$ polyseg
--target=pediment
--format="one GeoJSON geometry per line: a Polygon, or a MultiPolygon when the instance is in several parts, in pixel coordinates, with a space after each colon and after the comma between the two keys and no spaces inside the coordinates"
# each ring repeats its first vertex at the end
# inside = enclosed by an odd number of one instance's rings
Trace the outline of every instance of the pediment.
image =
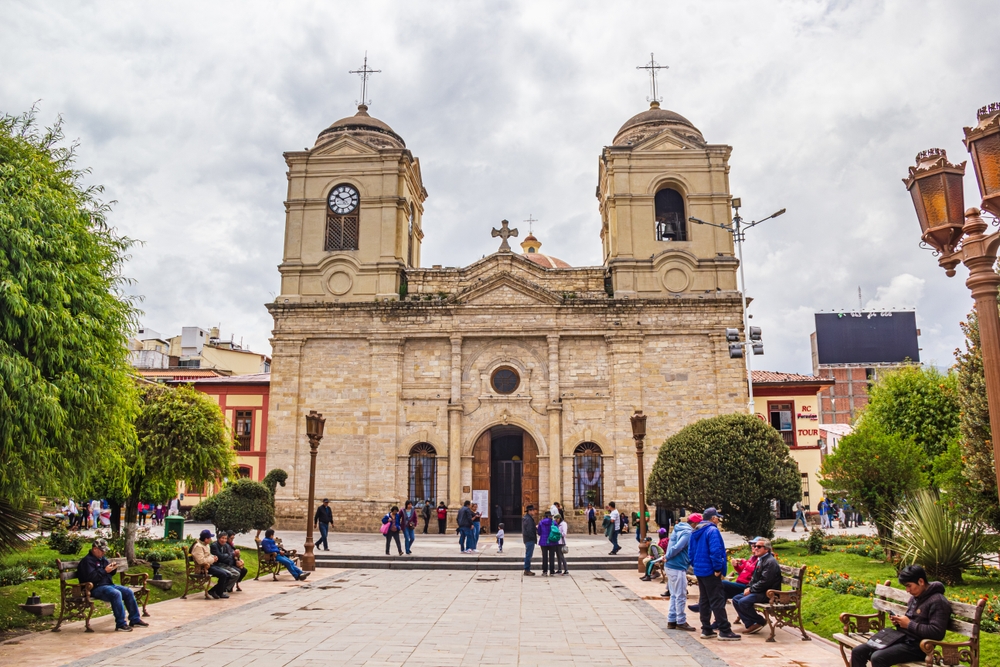
{"type": "Polygon", "coordinates": [[[377,150],[368,145],[354,139],[348,136],[340,136],[334,140],[320,145],[311,151],[311,155],[316,156],[357,155],[367,155],[378,154],[377,150]]]}
{"type": "Polygon", "coordinates": [[[561,303],[561,297],[553,292],[508,273],[502,273],[484,281],[480,284],[470,288],[456,296],[456,302],[471,305],[553,305],[561,303]]]}
{"type": "Polygon", "coordinates": [[[633,145],[632,151],[682,150],[699,150],[704,149],[705,145],[703,141],[693,134],[688,137],[671,130],[665,130],[633,145]]]}

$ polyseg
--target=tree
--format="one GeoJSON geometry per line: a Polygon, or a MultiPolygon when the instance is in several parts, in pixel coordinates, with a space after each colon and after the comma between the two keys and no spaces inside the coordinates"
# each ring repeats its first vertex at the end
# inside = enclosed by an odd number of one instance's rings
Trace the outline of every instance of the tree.
{"type": "Polygon", "coordinates": [[[186,385],[172,389],[159,385],[145,385],[140,390],[141,411],[135,425],[137,438],[136,446],[126,453],[128,498],[125,507],[125,554],[131,563],[135,560],[134,543],[138,503],[145,493],[160,493],[165,489],[173,490],[176,479],[196,485],[224,479],[232,475],[235,461],[234,441],[217,404],[205,395],[186,385]]]}
{"type": "Polygon", "coordinates": [[[908,494],[926,486],[926,479],[923,468],[927,461],[926,452],[912,438],[904,439],[898,435],[885,433],[872,423],[862,421],[855,432],[841,439],[836,450],[825,459],[822,466],[822,484],[827,490],[844,492],[851,504],[873,519],[883,544],[888,544],[893,532],[893,524],[899,508],[908,494]]]}
{"type": "Polygon", "coordinates": [[[274,512],[273,499],[269,490],[265,484],[248,479],[239,479],[227,485],[224,489],[214,496],[201,502],[191,510],[191,519],[198,521],[210,521],[218,531],[231,530],[241,534],[255,529],[259,532],[270,528],[274,522],[274,512]]]}
{"type": "Polygon", "coordinates": [[[133,436],[132,423],[138,407],[128,359],[127,332],[133,330],[138,317],[131,298],[123,295],[122,263],[133,240],[118,235],[106,220],[109,207],[98,199],[101,187],[82,185],[83,171],[74,168],[74,146],[58,147],[63,137],[61,122],[42,132],[36,127],[34,110],[21,116],[0,116],[0,498],[13,507],[31,507],[39,494],[68,495],[80,489],[98,459],[120,466],[121,452],[133,436]]]}
{"type": "Polygon", "coordinates": [[[933,367],[923,367],[914,365],[900,368],[887,374],[869,388],[869,403],[860,416],[860,422],[874,423],[883,433],[897,435],[904,439],[911,438],[924,449],[928,459],[932,460],[946,451],[950,443],[958,439],[959,432],[960,410],[958,391],[958,376],[952,372],[945,376],[933,367]]]}
{"type": "Polygon", "coordinates": [[[998,498],[994,465],[994,458],[977,313],[973,312],[961,326],[966,337],[965,350],[955,350],[958,385],[958,398],[961,410],[960,425],[960,449],[961,473],[952,477],[955,482],[944,487],[954,499],[954,503],[970,513],[979,517],[995,530],[1000,530],[1000,504],[998,498]]]}
{"type": "Polygon", "coordinates": [[[687,426],[666,441],[660,449],[648,481],[648,497],[652,502],[673,507],[702,508],[715,505],[724,515],[724,527],[748,538],[759,535],[773,537],[774,519],[771,506],[773,499],[791,503],[801,498],[801,483],[799,471],[779,433],[769,425],[750,415],[731,414],[703,420],[687,426]]]}

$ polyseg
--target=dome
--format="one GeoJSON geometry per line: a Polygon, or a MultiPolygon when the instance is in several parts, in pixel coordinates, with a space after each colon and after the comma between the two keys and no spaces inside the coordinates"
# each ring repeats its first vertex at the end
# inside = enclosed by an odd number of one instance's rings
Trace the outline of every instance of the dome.
{"type": "Polygon", "coordinates": [[[571,268],[571,266],[563,260],[538,252],[542,244],[530,231],[528,235],[521,244],[523,252],[521,256],[526,259],[544,268],[571,268]]]}
{"type": "Polygon", "coordinates": [[[614,145],[631,145],[637,143],[666,129],[671,129],[683,136],[701,142],[705,142],[700,132],[689,120],[677,113],[666,109],[661,109],[658,102],[653,101],[649,109],[638,114],[629,119],[618,131],[613,142],[614,145]]]}
{"type": "Polygon", "coordinates": [[[405,148],[405,142],[388,124],[368,114],[366,105],[359,105],[357,114],[343,118],[333,123],[319,134],[315,146],[324,143],[339,134],[347,134],[375,148],[405,148]]]}

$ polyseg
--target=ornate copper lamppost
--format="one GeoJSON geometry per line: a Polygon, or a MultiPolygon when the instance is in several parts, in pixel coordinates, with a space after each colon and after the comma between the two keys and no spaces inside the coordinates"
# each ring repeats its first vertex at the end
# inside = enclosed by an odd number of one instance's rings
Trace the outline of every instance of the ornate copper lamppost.
{"type": "Polygon", "coordinates": [[[325,420],[322,414],[312,410],[306,416],[306,429],[310,447],[310,469],[308,503],[306,517],[306,539],[304,547],[304,553],[301,560],[301,566],[304,571],[315,571],[315,564],[313,534],[313,518],[315,495],[315,485],[316,459],[319,445],[323,435],[325,420]]]}
{"type": "Polygon", "coordinates": [[[635,529],[640,530],[639,549],[640,553],[638,566],[640,571],[645,571],[643,560],[648,555],[648,547],[645,542],[647,532],[645,504],[644,473],[644,440],[646,433],[646,417],[641,410],[636,410],[630,419],[633,435],[636,445],[636,451],[638,467],[639,522],[635,529]]]}
{"type": "MultiPolygon", "coordinates": [[[[979,325],[998,490],[1000,490],[1000,316],[998,312],[997,294],[1000,278],[994,269],[1000,244],[1000,233],[985,234],[988,227],[977,208],[964,210],[963,179],[966,163],[950,164],[943,149],[930,149],[917,154],[916,167],[909,167],[909,177],[903,180],[911,194],[921,228],[923,242],[934,249],[939,263],[949,277],[956,275],[955,268],[961,261],[970,271],[966,283],[975,301],[979,325]]],[[[1000,102],[979,109],[977,126],[964,128],[965,136],[964,142],[971,156],[982,198],[981,208],[1000,218],[1000,102]]]]}

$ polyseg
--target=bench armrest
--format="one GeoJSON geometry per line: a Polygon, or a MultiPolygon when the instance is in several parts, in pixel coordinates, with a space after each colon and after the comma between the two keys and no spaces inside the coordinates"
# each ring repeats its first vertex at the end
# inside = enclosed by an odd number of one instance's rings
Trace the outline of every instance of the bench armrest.
{"type": "Polygon", "coordinates": [[[123,586],[135,586],[144,587],[149,576],[149,573],[121,573],[121,581],[123,586]]]}
{"type": "Polygon", "coordinates": [[[918,646],[929,656],[935,656],[935,664],[954,665],[965,663],[972,664],[973,658],[973,641],[959,642],[947,642],[928,639],[923,639],[918,646]]]}
{"type": "Polygon", "coordinates": [[[765,592],[770,604],[793,604],[798,603],[800,596],[800,592],[795,590],[781,591],[772,589],[765,592]]]}
{"type": "Polygon", "coordinates": [[[859,633],[864,634],[876,632],[884,628],[884,617],[882,613],[870,614],[857,614],[844,612],[840,614],[839,619],[843,626],[843,630],[845,634],[852,634],[859,633]]]}

